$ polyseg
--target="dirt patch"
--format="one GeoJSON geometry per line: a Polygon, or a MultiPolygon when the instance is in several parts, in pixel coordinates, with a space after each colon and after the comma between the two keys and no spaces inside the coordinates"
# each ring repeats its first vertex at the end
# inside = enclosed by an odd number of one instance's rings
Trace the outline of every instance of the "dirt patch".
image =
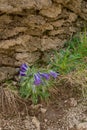
{"type": "Polygon", "coordinates": [[[80,130],[86,130],[87,128],[87,105],[86,100],[83,100],[79,98],[75,93],[71,91],[73,90],[67,87],[63,87],[63,86],[58,88],[58,92],[55,97],[57,98],[51,99],[48,104],[44,103],[44,102],[37,105],[33,105],[28,103],[27,101],[26,105],[27,103],[28,114],[26,111],[24,106],[20,104],[20,110],[17,114],[13,116],[11,113],[7,114],[1,113],[0,116],[0,130],[80,130]],[[85,129],[84,128],[85,126],[85,129]]]}

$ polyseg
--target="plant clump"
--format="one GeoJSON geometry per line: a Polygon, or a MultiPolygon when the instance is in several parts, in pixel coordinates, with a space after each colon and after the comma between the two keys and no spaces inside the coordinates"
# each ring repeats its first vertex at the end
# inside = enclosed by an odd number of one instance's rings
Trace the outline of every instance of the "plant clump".
{"type": "Polygon", "coordinates": [[[87,35],[85,30],[85,33],[81,34],[79,35],[81,36],[76,37],[78,36],[73,37],[72,40],[68,41],[70,42],[65,43],[65,48],[61,49],[59,52],[55,51],[54,52],[54,57],[52,61],[50,63],[50,67],[56,71],[57,71],[61,72],[59,73],[64,75],[66,74],[72,72],[70,71],[75,71],[78,67],[79,66],[85,66],[87,62],[86,58],[87,60],[87,35]]]}
{"type": "Polygon", "coordinates": [[[45,71],[47,70],[39,70],[33,67],[31,68],[26,64],[25,63],[21,65],[20,70],[20,92],[21,96],[25,98],[29,98],[30,97],[35,104],[37,103],[40,98],[40,100],[45,99],[47,99],[49,97],[49,93],[48,91],[50,87],[51,87],[53,82],[57,77],[60,74],[55,72],[56,71],[49,70],[45,71]]]}

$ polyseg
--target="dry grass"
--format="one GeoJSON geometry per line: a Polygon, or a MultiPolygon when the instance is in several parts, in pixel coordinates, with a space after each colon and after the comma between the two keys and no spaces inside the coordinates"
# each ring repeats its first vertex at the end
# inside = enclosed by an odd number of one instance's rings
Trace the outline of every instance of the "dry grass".
{"type": "Polygon", "coordinates": [[[17,107],[18,104],[17,103],[15,94],[10,90],[11,89],[1,87],[1,111],[4,113],[17,113],[18,112],[17,107]]]}
{"type": "Polygon", "coordinates": [[[87,69],[80,69],[82,70],[77,70],[77,72],[73,74],[73,77],[72,75],[71,80],[75,87],[76,85],[77,89],[82,91],[82,94],[85,99],[87,96],[87,69]]]}
{"type": "Polygon", "coordinates": [[[20,109],[21,107],[25,109],[28,116],[28,111],[27,107],[26,102],[25,103],[23,99],[20,99],[22,98],[18,95],[17,91],[12,90],[8,87],[7,86],[5,87],[1,86],[0,89],[0,100],[1,98],[0,103],[0,113],[1,113],[5,115],[9,115],[7,114],[14,115],[20,115],[20,109]]]}
{"type": "Polygon", "coordinates": [[[82,93],[82,95],[85,99],[87,96],[87,69],[85,68],[78,68],[77,70],[68,74],[64,76],[63,75],[61,79],[60,77],[60,81],[59,79],[58,84],[60,84],[66,87],[67,85],[70,89],[71,86],[71,89],[75,90],[73,89],[77,90],[77,94],[78,92],[82,92],[80,94],[82,93]]]}
{"type": "Polygon", "coordinates": [[[55,98],[54,99],[58,98],[58,95],[62,96],[62,94],[65,95],[63,94],[68,94],[68,96],[73,96],[73,95],[80,98],[87,98],[87,68],[85,67],[78,67],[78,69],[65,75],[59,76],[59,77],[55,84],[52,88],[50,88],[49,92],[51,93],[51,97],[55,98]]]}

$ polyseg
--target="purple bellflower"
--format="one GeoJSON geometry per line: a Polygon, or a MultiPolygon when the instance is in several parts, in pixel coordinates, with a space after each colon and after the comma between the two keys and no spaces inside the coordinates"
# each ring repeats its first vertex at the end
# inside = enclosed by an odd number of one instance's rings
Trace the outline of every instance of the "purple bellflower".
{"type": "Polygon", "coordinates": [[[34,83],[36,86],[41,84],[42,81],[41,80],[40,74],[38,73],[34,75],[34,83]]]}
{"type": "Polygon", "coordinates": [[[19,71],[20,76],[26,76],[25,72],[20,71],[20,73],[19,71]]]}
{"type": "Polygon", "coordinates": [[[22,69],[20,70],[24,72],[27,71],[28,67],[26,64],[22,64],[20,69],[22,69]]]}
{"type": "Polygon", "coordinates": [[[50,74],[46,73],[40,73],[40,75],[41,77],[46,79],[47,80],[51,79],[50,78],[50,74]]]}
{"type": "Polygon", "coordinates": [[[51,76],[54,78],[58,78],[56,77],[60,74],[53,71],[51,71],[50,73],[50,77],[51,76]]]}
{"type": "Polygon", "coordinates": [[[20,76],[25,76],[26,74],[26,70],[27,72],[28,66],[26,64],[22,64],[20,68],[20,76]]]}

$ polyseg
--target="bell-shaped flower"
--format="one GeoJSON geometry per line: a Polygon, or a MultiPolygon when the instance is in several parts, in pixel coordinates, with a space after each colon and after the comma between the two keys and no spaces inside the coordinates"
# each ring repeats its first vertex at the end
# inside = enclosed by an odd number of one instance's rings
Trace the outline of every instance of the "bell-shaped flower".
{"type": "Polygon", "coordinates": [[[40,73],[40,75],[41,77],[46,79],[47,80],[51,79],[50,78],[50,74],[46,73],[40,73]]]}
{"type": "Polygon", "coordinates": [[[34,84],[36,85],[40,85],[42,81],[41,82],[41,78],[39,74],[40,73],[38,73],[34,75],[34,84]]]}
{"type": "Polygon", "coordinates": [[[23,63],[25,64],[22,64],[20,68],[22,72],[23,70],[23,72],[27,71],[28,67],[27,64],[23,63]]]}
{"type": "Polygon", "coordinates": [[[20,71],[19,74],[21,76],[26,76],[25,72],[20,71]]]}
{"type": "Polygon", "coordinates": [[[25,76],[26,74],[26,72],[28,68],[28,67],[25,63],[21,65],[20,70],[20,76],[25,76]]]}
{"type": "Polygon", "coordinates": [[[60,74],[53,71],[50,71],[50,76],[54,77],[52,78],[58,78],[56,77],[60,74]]]}

